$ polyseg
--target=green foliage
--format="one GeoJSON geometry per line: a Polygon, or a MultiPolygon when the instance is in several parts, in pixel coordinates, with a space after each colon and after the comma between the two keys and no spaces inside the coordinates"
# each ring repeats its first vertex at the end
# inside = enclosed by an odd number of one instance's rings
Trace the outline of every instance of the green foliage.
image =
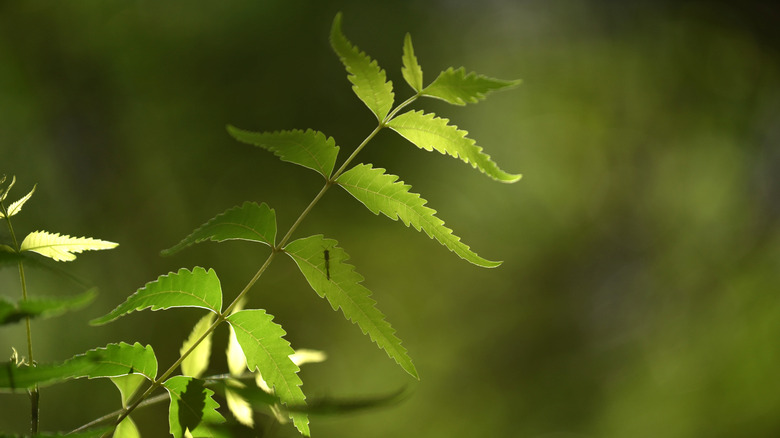
{"type": "Polygon", "coordinates": [[[336,246],[337,242],[332,239],[326,239],[321,235],[316,235],[294,241],[286,246],[285,250],[294,260],[309,283],[318,295],[327,299],[334,310],[341,309],[346,318],[359,326],[364,334],[368,334],[372,340],[412,376],[419,378],[417,371],[401,342],[395,335],[395,331],[376,307],[376,302],[370,298],[371,292],[359,283],[365,279],[355,271],[353,266],[344,262],[350,258],[343,249],[336,246]],[[325,248],[329,251],[329,274],[326,270],[323,254],[325,248]]]}
{"type": "Polygon", "coordinates": [[[222,293],[219,280],[214,270],[197,267],[190,271],[182,267],[178,272],[160,276],[156,281],[150,282],[138,290],[123,303],[103,317],[94,319],[90,323],[94,325],[102,325],[134,311],[150,308],[152,311],[177,307],[198,307],[210,310],[218,314],[222,304],[222,293]]]}
{"type": "MultiPolygon", "coordinates": [[[[288,405],[305,405],[305,397],[300,388],[302,382],[297,375],[299,368],[290,358],[294,351],[283,337],[286,333],[280,326],[272,322],[272,316],[267,314],[263,310],[243,310],[230,315],[227,320],[235,331],[236,338],[246,358],[246,362],[250,371],[257,370],[282,402],[288,405]]],[[[291,413],[291,417],[299,431],[306,436],[310,435],[307,415],[300,413],[291,413]]]]}
{"type": "Polygon", "coordinates": [[[250,202],[246,202],[240,207],[234,207],[215,217],[203,225],[172,248],[161,251],[163,256],[171,255],[193,244],[208,240],[219,242],[230,240],[243,240],[264,243],[273,247],[275,243],[276,233],[276,225],[275,212],[264,203],[260,205],[250,202]]]}
{"type": "Polygon", "coordinates": [[[0,363],[0,391],[13,391],[49,385],[71,379],[116,377],[131,374],[140,374],[153,382],[157,373],[157,361],[151,346],[143,346],[138,343],[131,345],[124,343],[110,344],[104,348],[94,349],[57,364],[41,364],[34,366],[21,366],[13,362],[0,363]]]}
{"type": "Polygon", "coordinates": [[[338,56],[349,74],[348,79],[353,85],[352,89],[361,101],[372,111],[379,121],[383,121],[392,108],[394,100],[392,82],[386,80],[386,73],[379,67],[377,63],[351,43],[343,34],[341,28],[341,13],[335,17],[331,30],[330,37],[331,46],[338,56]]]}
{"type": "MultiPolygon", "coordinates": [[[[243,426],[254,427],[254,413],[269,411],[280,424],[291,420],[301,435],[310,436],[309,413],[336,415],[386,405],[399,401],[407,393],[403,390],[384,396],[347,400],[321,399],[308,406],[302,388],[299,365],[324,361],[326,353],[315,350],[295,350],[285,338],[286,332],[265,309],[244,309],[248,293],[279,253],[290,255],[314,291],[363,332],[407,373],[419,380],[418,372],[407,351],[366,287],[344,249],[334,240],[317,235],[291,240],[298,227],[329,188],[338,184],[371,211],[422,231],[465,260],[480,267],[496,267],[502,263],[481,258],[459,239],[411,187],[373,164],[354,164],[356,155],[383,129],[387,127],[420,148],[458,158],[495,180],[510,183],[521,177],[502,171],[472,139],[446,119],[418,111],[400,112],[421,96],[436,97],[458,106],[479,101],[490,92],[515,86],[520,81],[503,81],[451,68],[441,73],[434,82],[424,88],[422,68],[415,56],[410,34],[404,37],[401,74],[416,93],[395,108],[393,86],[383,69],[343,35],[339,13],[332,22],[330,44],[346,69],[354,92],[379,121],[375,128],[337,170],[338,148],[334,139],[314,130],[254,132],[228,126],[228,133],[238,141],[264,148],[281,159],[316,171],[325,178],[325,185],[277,243],[276,211],[264,203],[247,202],[214,216],[161,255],[172,255],[198,242],[238,240],[267,244],[272,251],[251,280],[224,309],[221,283],[214,269],[179,269],[145,284],[112,311],[90,322],[100,326],[135,311],[193,307],[209,310],[195,325],[179,350],[179,359],[157,377],[157,360],[151,347],[119,342],[51,365],[34,363],[29,335],[29,318],[50,316],[85,305],[95,296],[92,291],[72,298],[28,299],[24,281],[25,252],[34,252],[57,261],[72,261],[79,252],[117,247],[113,242],[89,238],[78,238],[42,231],[31,232],[18,246],[10,220],[32,196],[36,188],[6,208],[3,203],[16,178],[4,189],[0,180],[0,218],[6,219],[13,238],[12,244],[0,244],[0,266],[17,264],[22,278],[23,299],[17,302],[0,299],[0,325],[27,320],[30,366],[17,356],[0,366],[0,391],[28,390],[35,395],[39,387],[77,378],[110,378],[120,393],[122,409],[73,431],[89,437],[113,431],[115,437],[135,438],[141,434],[129,414],[141,406],[158,400],[149,396],[162,387],[168,392],[170,433],[176,438],[188,436],[231,436],[214,396],[224,396],[229,413],[243,426]],[[230,328],[226,358],[230,373],[204,377],[211,361],[213,333],[225,321],[230,328]],[[107,421],[114,422],[109,429],[92,427],[107,421]],[[172,375],[180,366],[182,375],[172,375]]],[[[38,408],[33,396],[33,412],[38,408]]],[[[37,433],[36,420],[31,431],[37,433]]]]}
{"type": "Polygon", "coordinates": [[[490,92],[513,87],[520,84],[521,80],[507,81],[490,78],[486,76],[477,74],[473,72],[466,74],[465,69],[462,67],[456,70],[450,68],[440,73],[438,77],[428,86],[422,92],[423,96],[438,98],[455,105],[464,105],[467,103],[476,103],[481,100],[485,100],[485,95],[490,92]]]}
{"type": "Polygon", "coordinates": [[[57,261],[71,261],[76,259],[75,253],[79,253],[90,250],[101,250],[114,248],[119,245],[116,243],[84,237],[76,238],[56,233],[49,233],[45,231],[36,231],[27,235],[21,245],[20,250],[34,252],[57,261]]]}
{"type": "Polygon", "coordinates": [[[91,302],[96,296],[96,290],[92,289],[73,297],[67,298],[32,298],[25,300],[21,300],[15,303],[8,301],[5,297],[0,297],[0,325],[10,324],[29,318],[47,318],[57,316],[65,312],[72,310],[76,310],[85,306],[91,302]]]}
{"type": "Polygon", "coordinates": [[[384,169],[376,168],[366,164],[360,164],[341,175],[337,180],[338,184],[361,202],[375,214],[383,213],[391,219],[396,220],[400,218],[406,226],[412,225],[418,231],[423,230],[432,238],[434,238],[462,258],[474,264],[485,267],[497,267],[502,263],[487,260],[477,255],[445,226],[443,221],[435,216],[436,211],[425,206],[427,201],[421,198],[418,194],[409,192],[410,186],[397,181],[397,176],[384,173],[384,169]]]}
{"type": "Polygon", "coordinates": [[[302,131],[297,130],[266,133],[250,132],[228,125],[228,131],[236,140],[263,148],[273,153],[283,161],[293,163],[316,171],[324,177],[329,178],[333,170],[339,150],[333,138],[326,137],[323,133],[311,130],[302,131]]]}
{"type": "Polygon", "coordinates": [[[181,376],[177,376],[169,379],[162,384],[170,393],[169,425],[171,434],[176,438],[181,438],[185,436],[185,432],[189,432],[196,436],[207,436],[202,434],[201,425],[224,423],[224,417],[215,410],[220,406],[212,397],[214,392],[204,386],[204,382],[196,378],[181,376]]]}
{"type": "Polygon", "coordinates": [[[489,155],[482,153],[482,148],[475,145],[475,141],[466,137],[467,132],[448,124],[448,119],[437,118],[434,114],[425,114],[421,111],[410,111],[396,117],[388,123],[389,127],[420,148],[429,151],[436,150],[443,154],[447,154],[460,159],[478,169],[492,178],[498,181],[510,183],[518,181],[521,176],[509,174],[499,169],[497,165],[491,160],[489,155]]]}

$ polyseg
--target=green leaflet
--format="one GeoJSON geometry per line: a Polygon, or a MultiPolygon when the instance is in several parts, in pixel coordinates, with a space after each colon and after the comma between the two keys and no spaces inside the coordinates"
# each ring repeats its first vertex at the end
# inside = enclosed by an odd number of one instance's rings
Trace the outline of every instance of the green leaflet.
{"type": "Polygon", "coordinates": [[[221,423],[225,421],[221,414],[216,410],[220,405],[212,399],[214,392],[204,386],[204,381],[195,378],[182,376],[176,376],[166,380],[163,384],[170,394],[169,420],[170,432],[175,438],[182,438],[188,430],[196,437],[209,436],[201,427],[208,424],[221,423]]]}
{"type": "Polygon", "coordinates": [[[332,137],[326,137],[323,133],[309,129],[305,131],[297,130],[270,132],[255,132],[247,131],[228,125],[227,130],[236,140],[263,148],[273,153],[283,161],[297,164],[316,171],[326,178],[330,177],[338,154],[339,148],[332,137]]]}
{"type": "Polygon", "coordinates": [[[86,237],[77,238],[44,231],[36,231],[27,235],[20,246],[20,251],[31,251],[52,259],[56,261],[71,261],[76,259],[75,253],[79,253],[90,250],[102,250],[115,248],[119,244],[115,243],[86,237]]]}
{"type": "MultiPolygon", "coordinates": [[[[0,190],[0,202],[4,201],[6,198],[11,189],[15,184],[16,180],[15,175],[13,175],[11,181],[8,186],[4,189],[0,190]]],[[[0,185],[2,185],[6,180],[6,175],[3,175],[0,179],[0,185]]]]}
{"type": "MultiPolygon", "coordinates": [[[[226,319],[234,329],[238,341],[244,353],[250,371],[259,371],[264,379],[283,403],[289,406],[305,405],[305,397],[300,388],[302,382],[297,374],[299,369],[290,358],[294,351],[283,337],[286,333],[280,325],[273,323],[272,316],[261,310],[242,310],[231,315],[226,319]]],[[[310,436],[308,417],[303,413],[291,413],[290,416],[293,420],[296,427],[303,435],[310,436]]]]}
{"type": "Polygon", "coordinates": [[[385,315],[376,308],[376,302],[370,297],[371,292],[360,284],[364,279],[350,264],[344,263],[350,258],[343,249],[336,246],[338,241],[324,238],[321,234],[293,241],[286,246],[285,250],[294,260],[309,283],[318,295],[327,299],[334,310],[341,309],[345,317],[353,323],[357,323],[363,333],[369,335],[371,339],[412,376],[419,379],[418,373],[400,340],[395,335],[395,331],[385,319],[385,315]],[[328,250],[328,269],[324,254],[328,250]]]}
{"type": "Polygon", "coordinates": [[[459,130],[456,126],[447,124],[450,120],[436,117],[432,114],[425,114],[421,111],[409,111],[394,118],[388,123],[389,127],[420,148],[429,151],[434,149],[443,154],[448,154],[470,164],[497,181],[511,183],[519,180],[522,175],[515,175],[504,172],[491,160],[489,155],[482,152],[482,148],[476,145],[474,140],[466,137],[467,131],[459,130]]]}
{"type": "MultiPolygon", "coordinates": [[[[181,363],[182,374],[197,378],[201,377],[208,367],[210,357],[213,332],[212,330],[181,363]]],[[[182,355],[192,347],[198,339],[205,334],[208,329],[212,326],[216,317],[215,313],[209,313],[198,321],[180,349],[180,355],[182,355]]]]}
{"type": "Polygon", "coordinates": [[[174,246],[161,252],[162,256],[169,256],[191,245],[208,240],[219,242],[230,240],[244,240],[264,243],[272,247],[275,243],[276,231],[276,222],[275,211],[269,208],[267,204],[263,203],[259,205],[252,202],[245,202],[241,207],[236,206],[216,216],[194,231],[180,242],[174,246]]]}
{"type": "Polygon", "coordinates": [[[413,88],[415,92],[420,92],[423,87],[423,73],[421,68],[414,53],[410,34],[405,34],[402,61],[403,65],[402,70],[402,74],[407,83],[413,88]]]}
{"type": "Polygon", "coordinates": [[[143,376],[139,374],[128,374],[109,378],[115,386],[116,386],[120,393],[123,407],[127,407],[128,404],[133,396],[145,381],[143,376]]]}
{"type": "Polygon", "coordinates": [[[120,424],[116,428],[113,433],[112,438],[141,438],[140,432],[130,416],[124,418],[120,424]]]}
{"type": "Polygon", "coordinates": [[[31,298],[14,303],[8,301],[4,298],[0,296],[0,325],[15,323],[28,317],[50,317],[58,315],[69,310],[74,310],[83,307],[92,301],[96,295],[95,289],[91,289],[81,294],[70,298],[31,298]]]}
{"type": "Polygon", "coordinates": [[[115,377],[134,373],[141,374],[151,381],[155,379],[157,371],[157,361],[151,346],[145,347],[138,343],[131,345],[124,343],[110,344],[103,348],[94,349],[58,364],[40,364],[35,367],[24,366],[20,367],[11,362],[0,363],[0,391],[7,390],[27,389],[36,386],[46,386],[66,380],[86,377],[93,378],[115,377]]]}
{"type": "Polygon", "coordinates": [[[134,311],[141,310],[151,307],[152,311],[177,307],[198,307],[207,309],[219,314],[222,303],[222,294],[220,282],[213,269],[206,270],[200,267],[196,267],[192,271],[182,268],[178,272],[160,276],[156,281],[150,282],[138,290],[123,303],[105,316],[89,321],[93,325],[102,325],[134,311]]]}
{"type": "Polygon", "coordinates": [[[468,246],[461,242],[459,237],[452,234],[452,230],[444,226],[444,222],[435,215],[436,211],[424,205],[428,202],[421,198],[418,193],[409,192],[410,186],[397,181],[398,177],[390,174],[385,174],[384,169],[376,168],[366,164],[359,164],[342,174],[336,181],[340,185],[375,214],[381,212],[394,221],[399,218],[407,226],[411,225],[418,231],[422,230],[465,260],[482,267],[498,267],[502,262],[489,261],[477,255],[468,246]]]}
{"type": "Polygon", "coordinates": [[[392,82],[386,80],[386,73],[378,65],[376,61],[374,61],[357,47],[351,44],[343,34],[341,28],[341,13],[338,13],[333,22],[330,35],[330,42],[333,49],[339,57],[349,74],[348,79],[353,85],[352,89],[363,103],[373,112],[379,121],[383,120],[392,108],[394,101],[392,82]]]}
{"type": "Polygon", "coordinates": [[[507,81],[492,78],[472,72],[466,75],[463,67],[455,70],[451,67],[441,73],[429,86],[422,90],[422,95],[441,99],[451,104],[458,105],[464,105],[467,103],[476,103],[480,100],[484,100],[486,93],[516,86],[520,84],[520,80],[507,81]]]}
{"type": "MultiPolygon", "coordinates": [[[[21,211],[22,206],[27,202],[33,194],[37,186],[38,185],[34,185],[34,186],[30,192],[22,198],[9,205],[7,209],[6,208],[8,218],[9,217],[13,216],[21,211]]],[[[7,216],[0,210],[0,219],[7,216]]],[[[11,184],[8,189],[10,190],[11,184]]]]}

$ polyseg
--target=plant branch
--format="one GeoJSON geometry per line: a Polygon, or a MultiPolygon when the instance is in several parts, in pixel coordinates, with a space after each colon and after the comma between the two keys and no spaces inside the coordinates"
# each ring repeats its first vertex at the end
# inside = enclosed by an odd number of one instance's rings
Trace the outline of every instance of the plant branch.
{"type": "MultiPolygon", "coordinates": [[[[295,231],[314,207],[321,199],[325,193],[334,183],[337,178],[342,174],[357,155],[402,108],[410,104],[419,97],[418,93],[400,104],[383,120],[377,126],[358,146],[326,183],[299,216],[277,245],[273,246],[271,253],[260,268],[231,303],[218,317],[212,325],[192,344],[188,350],[181,354],[179,359],[172,365],[158,378],[129,406],[89,423],[93,425],[112,417],[118,415],[114,427],[118,426],[132,411],[141,406],[148,404],[144,402],[177,368],[195,348],[216,329],[216,327],[225,321],[235,307],[261,277],[277,254],[281,252],[295,231]]],[[[84,425],[74,431],[82,430],[90,425],[84,425]]],[[[103,435],[108,436],[109,432],[103,435]]]]}

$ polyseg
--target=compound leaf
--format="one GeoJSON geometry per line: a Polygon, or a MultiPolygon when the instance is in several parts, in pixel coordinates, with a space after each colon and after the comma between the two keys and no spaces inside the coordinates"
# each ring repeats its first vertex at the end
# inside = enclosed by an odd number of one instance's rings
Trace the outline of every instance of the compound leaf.
{"type": "MultiPolygon", "coordinates": [[[[201,377],[208,367],[211,353],[212,338],[213,332],[212,330],[181,363],[182,374],[197,378],[201,377]]],[[[214,322],[216,315],[213,313],[208,313],[196,323],[188,338],[184,342],[180,350],[180,355],[182,355],[187,351],[204,335],[214,322]]]]}
{"type": "Polygon", "coordinates": [[[349,74],[348,79],[353,85],[353,90],[363,103],[373,112],[377,119],[381,121],[386,117],[393,105],[394,98],[392,82],[386,80],[386,73],[378,65],[376,61],[374,61],[357,47],[353,45],[343,34],[341,28],[341,12],[334,18],[330,35],[330,42],[333,49],[339,57],[349,74]]]}
{"type": "Polygon", "coordinates": [[[479,266],[486,267],[498,267],[502,262],[489,261],[477,255],[444,225],[443,221],[435,216],[436,211],[424,205],[428,202],[421,198],[419,194],[409,192],[410,186],[398,180],[397,175],[385,174],[384,169],[376,168],[366,164],[359,164],[342,174],[336,181],[340,185],[375,214],[383,213],[392,220],[400,219],[407,226],[411,225],[418,231],[423,230],[430,237],[435,239],[463,259],[479,266]]]}
{"type": "Polygon", "coordinates": [[[227,129],[229,134],[239,141],[266,149],[284,161],[296,164],[316,171],[325,177],[329,178],[335,164],[339,149],[332,137],[327,137],[321,132],[310,130],[303,131],[297,130],[270,132],[254,132],[244,130],[228,125],[227,129]]]}
{"type": "MultiPolygon", "coordinates": [[[[29,193],[22,198],[9,205],[7,209],[7,216],[9,217],[13,216],[21,211],[22,206],[27,202],[33,194],[37,186],[37,183],[29,193]]],[[[0,219],[6,217],[0,209],[0,219]]]]}
{"type": "Polygon", "coordinates": [[[93,325],[102,325],[134,311],[149,308],[153,311],[178,307],[198,307],[210,310],[218,314],[222,304],[222,294],[220,282],[213,269],[206,270],[200,267],[195,267],[192,271],[182,268],[178,272],[160,276],[157,280],[148,283],[133,294],[127,300],[105,316],[89,321],[93,325]]]}
{"type": "Polygon", "coordinates": [[[428,86],[422,90],[422,95],[441,99],[451,104],[458,105],[464,105],[467,103],[476,103],[481,100],[485,99],[487,93],[507,88],[513,87],[520,84],[520,80],[507,81],[491,78],[483,75],[479,75],[473,72],[466,74],[463,67],[455,70],[451,67],[440,73],[438,77],[428,86]]]}
{"type": "MultiPolygon", "coordinates": [[[[273,323],[272,316],[261,309],[255,310],[242,310],[231,315],[226,319],[234,329],[236,337],[244,353],[250,371],[258,371],[270,387],[284,404],[294,406],[305,404],[305,397],[299,386],[303,384],[297,374],[299,369],[290,358],[294,351],[283,337],[286,333],[280,325],[273,323]]],[[[293,420],[296,427],[303,435],[309,436],[308,417],[303,413],[291,413],[290,416],[293,420]]]]}
{"type": "Polygon", "coordinates": [[[216,410],[220,405],[212,398],[214,391],[205,387],[203,381],[195,378],[182,376],[176,376],[166,380],[163,384],[168,391],[170,396],[169,421],[170,433],[176,438],[182,438],[188,430],[194,436],[201,437],[210,435],[200,433],[204,431],[200,428],[208,424],[221,423],[225,421],[224,417],[216,410]]]}
{"type": "Polygon", "coordinates": [[[103,348],[94,349],[60,363],[52,364],[40,364],[34,367],[20,366],[13,362],[0,363],[0,390],[28,389],[37,386],[45,386],[66,380],[86,377],[91,379],[96,378],[115,377],[134,373],[142,375],[152,382],[155,378],[157,371],[157,361],[151,346],[143,346],[137,342],[133,345],[123,343],[110,344],[103,348]]]}
{"type": "Polygon", "coordinates": [[[26,318],[43,317],[50,317],[58,315],[69,310],[74,310],[83,307],[92,301],[96,295],[95,289],[91,289],[76,296],[68,298],[30,298],[15,303],[7,301],[4,297],[0,297],[0,325],[15,323],[26,318]]]}
{"type": "Polygon", "coordinates": [[[425,114],[421,111],[409,111],[394,118],[388,123],[389,127],[420,148],[429,151],[435,150],[443,154],[448,154],[470,164],[497,181],[509,183],[518,181],[522,175],[515,175],[504,172],[491,160],[489,155],[482,152],[482,148],[476,145],[474,140],[466,137],[467,131],[459,130],[456,126],[447,124],[450,120],[436,117],[432,114],[425,114]]]}
{"type": "Polygon", "coordinates": [[[275,242],[276,232],[276,222],[275,211],[263,203],[259,205],[253,202],[246,202],[241,206],[236,206],[216,216],[194,231],[180,242],[174,246],[161,252],[162,256],[169,256],[191,245],[208,240],[219,242],[230,240],[242,240],[258,242],[273,246],[275,242]]]}
{"type": "Polygon", "coordinates": [[[402,74],[407,83],[417,92],[421,91],[423,87],[423,73],[421,68],[414,53],[410,34],[405,34],[402,61],[403,65],[402,70],[402,74]]]}
{"type": "Polygon", "coordinates": [[[90,250],[102,250],[115,248],[119,244],[115,243],[86,237],[76,238],[56,233],[53,234],[45,231],[36,231],[27,235],[23,241],[20,248],[21,251],[31,251],[52,259],[56,261],[71,261],[76,259],[75,253],[79,253],[90,250]]]}
{"type": "Polygon", "coordinates": [[[419,378],[417,371],[401,342],[395,335],[395,331],[385,319],[385,315],[376,308],[376,302],[370,297],[371,292],[360,283],[365,279],[354,270],[354,266],[345,262],[350,258],[343,249],[336,246],[338,241],[324,238],[321,234],[292,241],[284,249],[293,259],[311,286],[320,297],[326,298],[334,310],[341,309],[345,318],[358,325],[363,333],[369,335],[371,339],[404,369],[415,378],[419,378]]]}

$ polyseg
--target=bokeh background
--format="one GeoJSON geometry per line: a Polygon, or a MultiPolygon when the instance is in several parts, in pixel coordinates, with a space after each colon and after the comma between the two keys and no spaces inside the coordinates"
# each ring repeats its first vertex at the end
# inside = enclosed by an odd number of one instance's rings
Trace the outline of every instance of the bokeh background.
{"type": "MultiPolygon", "coordinates": [[[[321,187],[320,176],[229,138],[226,123],[253,130],[314,128],[336,138],[344,157],[373,129],[373,117],[351,92],[344,70],[327,43],[330,24],[337,11],[343,11],[344,34],[386,68],[400,102],[411,94],[399,71],[403,34],[410,32],[428,82],[450,65],[505,79],[523,78],[522,86],[463,108],[429,100],[416,106],[446,117],[465,130],[507,171],[525,174],[517,185],[498,184],[459,161],[422,151],[384,131],[360,158],[402,176],[479,255],[506,262],[493,271],[470,266],[422,234],[372,214],[338,190],[331,190],[296,235],[324,233],[345,248],[415,361],[422,380],[416,383],[310,289],[289,259],[275,263],[251,294],[250,306],[267,309],[286,330],[293,346],[325,350],[330,359],[301,370],[308,397],[367,397],[408,388],[412,394],[400,404],[364,413],[311,418],[314,437],[481,436],[554,437],[780,437],[780,147],[779,11],[768,2],[733,2],[459,1],[157,1],[145,0],[57,2],[0,0],[0,173],[17,176],[14,200],[38,183],[37,192],[14,222],[19,235],[38,229],[120,242],[117,250],[84,254],[63,268],[101,289],[99,299],[81,311],[33,324],[36,360],[49,363],[119,340],[152,344],[162,367],[172,362],[200,311],[138,312],[102,328],[85,322],[110,310],[143,284],[179,267],[214,267],[228,299],[236,295],[267,255],[268,248],[240,242],[201,244],[168,259],[158,255],[212,216],[247,200],[267,203],[277,210],[279,228],[286,229],[321,187]]],[[[109,381],[78,381],[42,389],[42,426],[47,430],[70,430],[119,406],[119,396],[109,381]]],[[[25,433],[29,406],[25,395],[0,394],[0,430],[25,433]]],[[[31,295],[73,295],[79,288],[44,271],[28,270],[31,295]]],[[[142,409],[133,416],[147,436],[165,436],[167,423],[165,408],[142,409]]],[[[10,356],[12,345],[24,352],[23,324],[0,330],[0,356],[10,356]]],[[[19,296],[18,274],[8,267],[0,272],[0,295],[19,296]]],[[[215,352],[223,351],[227,332],[221,329],[215,340],[215,352]]],[[[224,360],[217,353],[209,371],[224,372],[224,360]]],[[[273,427],[274,436],[295,436],[290,427],[273,427]]]]}

